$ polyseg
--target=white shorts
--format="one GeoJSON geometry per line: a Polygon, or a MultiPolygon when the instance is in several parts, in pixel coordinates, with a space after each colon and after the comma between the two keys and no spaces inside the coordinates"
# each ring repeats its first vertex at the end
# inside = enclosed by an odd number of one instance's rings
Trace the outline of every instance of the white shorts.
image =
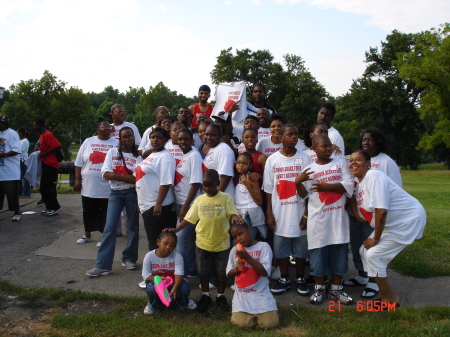
{"type": "Polygon", "coordinates": [[[369,277],[387,277],[386,269],[390,261],[407,246],[407,244],[403,244],[387,239],[381,238],[379,242],[374,246],[369,249],[364,248],[363,244],[360,249],[360,253],[362,260],[365,272],[367,272],[369,277]]]}

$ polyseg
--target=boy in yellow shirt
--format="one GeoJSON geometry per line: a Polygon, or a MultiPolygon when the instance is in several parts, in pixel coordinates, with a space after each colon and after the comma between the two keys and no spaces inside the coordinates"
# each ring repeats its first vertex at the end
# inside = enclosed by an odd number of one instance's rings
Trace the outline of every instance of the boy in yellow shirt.
{"type": "Polygon", "coordinates": [[[224,311],[228,311],[229,307],[224,293],[227,279],[226,270],[230,247],[230,239],[229,235],[230,223],[243,224],[244,220],[238,216],[238,212],[232,198],[227,194],[218,190],[219,182],[219,175],[216,170],[210,169],[203,174],[203,189],[205,193],[196,198],[184,219],[176,229],[168,229],[175,232],[180,231],[190,223],[196,225],[196,254],[197,270],[202,289],[202,296],[196,309],[200,312],[205,312],[212,300],[209,291],[209,279],[215,276],[218,280],[218,290],[216,302],[219,307],[224,311]]]}

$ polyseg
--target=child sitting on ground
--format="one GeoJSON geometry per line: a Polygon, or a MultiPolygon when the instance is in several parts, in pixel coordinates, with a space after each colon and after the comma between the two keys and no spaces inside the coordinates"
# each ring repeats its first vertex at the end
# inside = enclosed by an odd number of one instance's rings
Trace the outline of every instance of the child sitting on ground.
{"type": "Polygon", "coordinates": [[[226,271],[229,278],[235,277],[235,291],[232,303],[232,312],[231,323],[243,328],[247,328],[256,325],[259,327],[269,329],[278,325],[279,321],[276,302],[270,291],[268,275],[270,274],[272,257],[272,252],[268,243],[256,241],[251,235],[252,229],[245,223],[243,224],[233,224],[230,229],[231,235],[234,241],[242,246],[242,250],[238,249],[238,246],[234,246],[230,252],[226,271]]]}
{"type": "Polygon", "coordinates": [[[219,175],[217,171],[213,169],[207,169],[203,176],[203,190],[206,193],[197,197],[183,220],[177,228],[167,230],[178,232],[184,228],[190,223],[196,225],[196,259],[198,276],[200,280],[202,291],[202,295],[197,308],[198,312],[205,312],[212,300],[209,291],[209,280],[215,276],[218,280],[217,290],[218,288],[216,303],[224,312],[229,310],[227,300],[224,295],[227,278],[225,271],[229,253],[230,243],[229,231],[230,223],[244,223],[244,220],[238,216],[238,212],[234,203],[229,194],[219,191],[218,189],[220,182],[219,175]]]}
{"type": "Polygon", "coordinates": [[[143,278],[146,283],[146,291],[148,299],[148,303],[144,310],[144,315],[151,315],[155,312],[163,309],[161,301],[154,287],[154,276],[159,275],[163,281],[168,275],[173,279],[174,283],[169,288],[170,294],[177,303],[181,310],[188,308],[192,310],[197,307],[196,303],[192,300],[188,299],[191,289],[186,279],[183,279],[184,272],[183,263],[183,258],[175,250],[177,242],[177,237],[172,231],[162,231],[156,242],[158,248],[147,253],[144,258],[142,266],[142,274],[143,278]]]}

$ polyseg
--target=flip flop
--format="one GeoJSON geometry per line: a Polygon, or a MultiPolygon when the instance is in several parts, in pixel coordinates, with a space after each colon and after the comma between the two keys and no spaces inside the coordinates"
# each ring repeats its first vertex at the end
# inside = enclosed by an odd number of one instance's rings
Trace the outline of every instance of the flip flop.
{"type": "Polygon", "coordinates": [[[361,295],[362,298],[370,299],[374,297],[378,294],[379,290],[376,290],[372,288],[368,287],[366,287],[361,295]],[[371,293],[374,295],[367,295],[371,293]]]}
{"type": "Polygon", "coordinates": [[[367,284],[368,283],[364,284],[363,284],[359,282],[354,278],[352,278],[350,279],[342,282],[342,285],[347,286],[353,287],[360,286],[366,286],[367,284]],[[350,283],[347,283],[348,282],[350,283]]]}

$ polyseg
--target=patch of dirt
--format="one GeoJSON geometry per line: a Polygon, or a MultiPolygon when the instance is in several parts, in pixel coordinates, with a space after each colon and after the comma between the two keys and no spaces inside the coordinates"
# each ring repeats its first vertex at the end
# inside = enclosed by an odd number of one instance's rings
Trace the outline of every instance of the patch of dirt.
{"type": "Polygon", "coordinates": [[[41,299],[35,302],[30,302],[19,300],[16,296],[12,296],[5,294],[0,294],[0,336],[42,336],[48,335],[69,336],[68,333],[52,327],[52,316],[60,312],[66,315],[79,315],[88,313],[101,314],[112,311],[117,304],[112,301],[78,301],[69,303],[66,307],[55,307],[49,308],[45,300],[41,299]]]}

